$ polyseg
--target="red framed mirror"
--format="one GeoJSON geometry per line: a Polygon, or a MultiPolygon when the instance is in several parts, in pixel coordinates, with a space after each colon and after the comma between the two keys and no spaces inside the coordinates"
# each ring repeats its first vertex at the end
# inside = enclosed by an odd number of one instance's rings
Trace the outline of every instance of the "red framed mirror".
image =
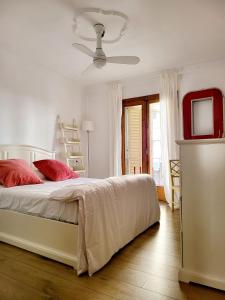
{"type": "Polygon", "coordinates": [[[223,135],[223,97],[222,93],[219,89],[215,88],[205,90],[190,92],[185,95],[183,99],[183,123],[184,139],[200,139],[221,138],[223,135]]]}

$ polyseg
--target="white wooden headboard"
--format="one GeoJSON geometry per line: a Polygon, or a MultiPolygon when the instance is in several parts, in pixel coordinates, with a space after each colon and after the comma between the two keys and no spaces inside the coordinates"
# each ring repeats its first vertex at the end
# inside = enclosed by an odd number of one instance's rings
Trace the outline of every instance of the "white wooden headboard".
{"type": "Polygon", "coordinates": [[[46,159],[54,159],[55,157],[55,153],[50,151],[45,150],[38,147],[26,145],[0,145],[0,159],[9,159],[13,158],[22,159],[26,160],[29,164],[31,166],[33,166],[32,162],[37,160],[46,159]]]}

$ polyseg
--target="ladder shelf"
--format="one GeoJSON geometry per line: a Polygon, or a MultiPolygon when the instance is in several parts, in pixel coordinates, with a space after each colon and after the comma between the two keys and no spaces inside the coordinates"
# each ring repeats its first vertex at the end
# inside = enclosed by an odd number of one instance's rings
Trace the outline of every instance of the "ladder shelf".
{"type": "Polygon", "coordinates": [[[69,138],[70,139],[66,138],[65,139],[63,143],[66,144],[80,144],[80,140],[79,139],[75,139],[69,138]]]}
{"type": "Polygon", "coordinates": [[[66,130],[79,131],[78,127],[69,125],[64,124],[66,123],[61,123],[61,128],[66,131],[66,130]]]}
{"type": "Polygon", "coordinates": [[[64,145],[64,149],[65,157],[67,164],[70,168],[78,173],[82,174],[86,172],[84,164],[84,160],[85,156],[82,154],[81,149],[80,132],[75,120],[74,118],[72,126],[64,123],[65,122],[59,122],[62,138],[62,144],[64,145]]]}

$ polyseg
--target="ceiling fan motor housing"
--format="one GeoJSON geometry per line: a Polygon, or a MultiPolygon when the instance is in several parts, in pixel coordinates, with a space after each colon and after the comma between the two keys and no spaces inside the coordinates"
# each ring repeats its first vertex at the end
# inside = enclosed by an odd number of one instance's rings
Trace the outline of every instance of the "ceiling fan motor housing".
{"type": "Polygon", "coordinates": [[[96,32],[97,38],[97,47],[95,53],[95,57],[93,58],[93,62],[96,67],[100,69],[101,68],[106,65],[106,56],[103,50],[102,49],[102,40],[101,40],[104,35],[105,31],[105,28],[103,24],[98,23],[94,25],[94,27],[96,32]]]}
{"type": "Polygon", "coordinates": [[[101,58],[97,57],[93,59],[93,62],[96,67],[100,69],[101,68],[104,66],[105,66],[106,62],[106,58],[101,58]]]}
{"type": "Polygon", "coordinates": [[[102,49],[103,48],[97,48],[95,52],[95,57],[93,58],[93,62],[97,68],[102,68],[106,63],[106,56],[102,49]]]}

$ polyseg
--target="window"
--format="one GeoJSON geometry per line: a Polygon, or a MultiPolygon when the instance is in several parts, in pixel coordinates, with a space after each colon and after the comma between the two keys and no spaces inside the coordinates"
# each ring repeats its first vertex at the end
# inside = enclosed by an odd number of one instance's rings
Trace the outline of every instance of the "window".
{"type": "Polygon", "coordinates": [[[152,175],[158,186],[162,185],[161,180],[161,149],[160,126],[160,112],[159,95],[153,95],[123,100],[122,129],[122,166],[123,174],[148,173],[152,175]]]}

